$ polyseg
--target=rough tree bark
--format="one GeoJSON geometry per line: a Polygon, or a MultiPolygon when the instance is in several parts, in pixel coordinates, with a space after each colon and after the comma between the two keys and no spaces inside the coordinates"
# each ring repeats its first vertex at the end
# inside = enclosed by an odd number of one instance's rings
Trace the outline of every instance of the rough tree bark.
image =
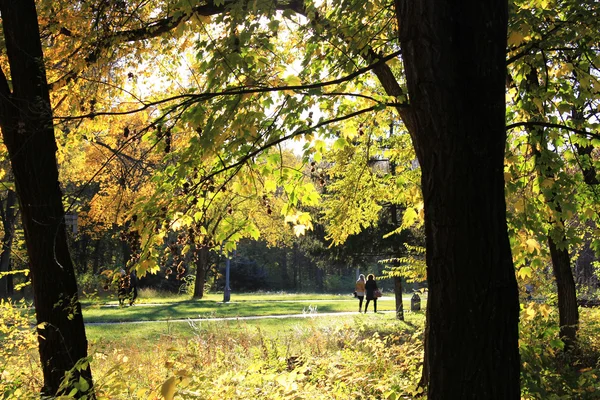
{"type": "MultiPolygon", "coordinates": [[[[16,193],[12,190],[8,189],[7,192],[6,202],[2,210],[2,221],[4,233],[2,240],[2,248],[0,252],[0,272],[9,272],[13,239],[14,239],[14,232],[17,215],[15,211],[15,207],[17,200],[16,193]]],[[[13,292],[11,275],[4,277],[0,277],[0,299],[8,299],[13,292]]]]}
{"type": "Polygon", "coordinates": [[[429,399],[520,399],[519,379],[518,326],[519,307],[517,286],[507,232],[503,172],[505,141],[505,96],[507,16],[507,2],[503,0],[477,1],[425,0],[421,1],[395,0],[410,106],[401,113],[412,137],[421,167],[424,203],[429,293],[427,342],[428,390],[429,399]]]}
{"type": "Polygon", "coordinates": [[[570,263],[571,260],[565,238],[564,229],[559,228],[557,229],[563,240],[563,244],[560,248],[552,237],[548,235],[548,241],[553,267],[553,273],[556,281],[557,289],[559,313],[560,336],[565,344],[565,350],[571,349],[576,345],[577,333],[579,322],[579,313],[576,294],[576,289],[570,263]]]}
{"type": "MultiPolygon", "coordinates": [[[[55,395],[65,373],[73,368],[78,360],[87,357],[87,344],[73,267],[68,248],[64,222],[64,213],[55,154],[56,149],[51,108],[43,61],[35,4],[34,0],[1,0],[0,5],[6,50],[11,73],[11,87],[4,73],[0,70],[0,126],[9,155],[19,201],[30,265],[37,322],[45,325],[44,329],[38,328],[39,350],[44,379],[43,394],[55,395]]],[[[75,372],[76,379],[82,376],[92,385],[90,367],[75,372]]]]}

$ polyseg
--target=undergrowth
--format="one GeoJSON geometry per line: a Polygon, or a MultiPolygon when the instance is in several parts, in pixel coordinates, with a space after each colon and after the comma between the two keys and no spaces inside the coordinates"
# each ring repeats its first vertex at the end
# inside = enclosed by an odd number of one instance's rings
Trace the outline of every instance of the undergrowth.
{"type": "MultiPolygon", "coordinates": [[[[269,332],[249,323],[241,322],[235,329],[219,323],[190,323],[191,336],[165,334],[153,341],[133,341],[127,344],[107,338],[93,341],[90,348],[97,399],[411,399],[421,396],[418,386],[423,358],[422,332],[423,316],[413,314],[406,323],[381,315],[358,315],[352,320],[308,318],[297,324],[292,330],[269,332]]],[[[522,399],[599,399],[600,311],[583,310],[578,351],[565,353],[556,328],[556,311],[547,305],[531,303],[523,307],[520,330],[522,399]]],[[[38,399],[41,383],[34,331],[17,304],[1,303],[0,330],[0,399],[38,399]]]]}

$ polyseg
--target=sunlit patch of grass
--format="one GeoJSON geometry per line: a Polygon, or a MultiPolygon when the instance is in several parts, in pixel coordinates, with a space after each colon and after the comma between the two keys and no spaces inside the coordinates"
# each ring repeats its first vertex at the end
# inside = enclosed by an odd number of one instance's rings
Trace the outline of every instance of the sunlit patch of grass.
{"type": "MultiPolygon", "coordinates": [[[[181,296],[164,299],[154,298],[142,298],[140,302],[132,307],[117,307],[116,302],[109,304],[86,304],[83,310],[85,323],[169,320],[193,318],[264,316],[271,315],[300,314],[306,313],[308,309],[321,313],[356,312],[358,308],[358,301],[350,296],[333,296],[329,295],[308,297],[308,295],[272,295],[258,294],[239,295],[230,302],[225,303],[213,293],[200,300],[193,300],[181,296]]],[[[378,311],[393,311],[395,307],[395,300],[391,297],[384,297],[378,300],[378,311]]],[[[410,310],[410,295],[405,295],[404,300],[404,310],[410,310]]]]}

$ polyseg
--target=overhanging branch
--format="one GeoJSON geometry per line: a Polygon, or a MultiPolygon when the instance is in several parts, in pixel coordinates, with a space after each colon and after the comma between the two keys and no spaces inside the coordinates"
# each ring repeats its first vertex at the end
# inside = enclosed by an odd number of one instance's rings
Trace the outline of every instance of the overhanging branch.
{"type": "MultiPolygon", "coordinates": [[[[183,94],[147,103],[142,106],[132,110],[109,112],[94,112],[77,116],[61,117],[57,117],[54,119],[63,120],[74,120],[88,118],[93,118],[98,116],[117,115],[126,115],[140,112],[152,107],[157,106],[179,100],[184,100],[189,106],[189,102],[206,101],[216,97],[263,93],[285,91],[293,91],[317,89],[321,89],[326,87],[340,84],[351,80],[369,71],[374,69],[399,55],[401,51],[397,51],[386,56],[380,58],[372,64],[365,67],[361,68],[350,74],[340,78],[328,81],[304,85],[294,85],[270,87],[262,87],[250,88],[246,87],[227,90],[220,92],[213,92],[197,94],[183,94]]],[[[403,103],[384,104],[396,107],[402,107],[407,105],[403,103]]],[[[375,98],[370,99],[377,102],[375,98]]]]}
{"type": "Polygon", "coordinates": [[[309,133],[321,127],[346,120],[368,112],[375,111],[379,106],[373,106],[356,111],[346,115],[321,122],[313,126],[303,129],[297,130],[289,134],[269,142],[250,152],[245,155],[239,160],[207,175],[201,180],[200,184],[209,180],[213,177],[217,175],[245,164],[249,160],[268,149],[294,137],[309,133]]]}
{"type": "Polygon", "coordinates": [[[544,122],[532,121],[527,122],[518,122],[510,124],[506,126],[506,131],[522,127],[529,128],[540,127],[560,129],[566,130],[582,135],[594,138],[600,139],[600,134],[581,129],[579,129],[560,124],[544,122]]]}

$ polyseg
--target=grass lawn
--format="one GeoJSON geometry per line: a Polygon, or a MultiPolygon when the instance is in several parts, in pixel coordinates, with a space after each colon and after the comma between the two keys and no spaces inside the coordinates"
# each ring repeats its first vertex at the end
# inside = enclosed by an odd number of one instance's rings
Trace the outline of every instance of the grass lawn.
{"type": "MultiPolygon", "coordinates": [[[[99,345],[103,346],[108,344],[122,346],[145,346],[158,341],[183,340],[188,339],[200,334],[204,335],[214,333],[223,334],[253,334],[258,333],[273,337],[301,334],[308,327],[320,329],[335,326],[345,326],[357,327],[363,324],[376,325],[380,332],[390,331],[397,328],[397,324],[404,324],[394,318],[393,314],[370,314],[345,315],[322,317],[267,319],[223,321],[212,321],[176,322],[164,321],[139,324],[122,324],[90,325],[86,326],[86,333],[92,347],[99,345]]],[[[424,321],[424,312],[407,314],[405,318],[407,323],[411,325],[422,325],[424,321]]]]}
{"type": "MultiPolygon", "coordinates": [[[[241,294],[232,295],[230,303],[222,303],[222,294],[210,294],[201,300],[191,300],[186,296],[164,298],[152,297],[144,297],[142,292],[139,303],[131,307],[118,307],[114,301],[107,304],[87,301],[83,303],[83,315],[86,323],[149,321],[163,321],[185,319],[256,316],[299,314],[314,312],[319,313],[350,312],[357,311],[358,301],[350,296],[312,294],[241,294]]],[[[395,307],[394,297],[384,297],[378,300],[378,311],[393,311],[395,307]]],[[[404,296],[404,310],[410,310],[410,294],[404,296]]],[[[370,304],[370,311],[374,310],[370,304]]]]}

